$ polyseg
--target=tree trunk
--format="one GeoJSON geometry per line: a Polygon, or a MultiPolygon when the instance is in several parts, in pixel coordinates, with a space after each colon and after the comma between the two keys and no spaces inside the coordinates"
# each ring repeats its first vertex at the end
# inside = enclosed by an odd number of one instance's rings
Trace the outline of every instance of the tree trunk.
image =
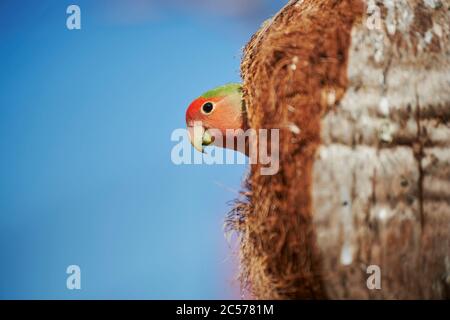
{"type": "Polygon", "coordinates": [[[450,297],[450,57],[450,1],[428,0],[390,1],[334,0],[291,1],[274,17],[263,25],[246,46],[241,68],[244,81],[244,93],[250,128],[280,128],[280,171],[274,176],[260,175],[260,165],[253,165],[244,194],[229,217],[229,224],[240,236],[241,277],[245,287],[254,297],[278,299],[290,298],[425,299],[450,297]],[[381,288],[371,287],[372,275],[378,266],[381,278],[381,288]]]}

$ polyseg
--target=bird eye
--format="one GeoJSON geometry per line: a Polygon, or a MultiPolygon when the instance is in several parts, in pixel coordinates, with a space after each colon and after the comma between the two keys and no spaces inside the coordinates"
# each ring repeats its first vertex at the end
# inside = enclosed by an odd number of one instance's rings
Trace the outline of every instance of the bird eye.
{"type": "Polygon", "coordinates": [[[206,102],[202,107],[202,111],[204,114],[208,114],[212,112],[214,107],[214,105],[210,102],[206,102]]]}

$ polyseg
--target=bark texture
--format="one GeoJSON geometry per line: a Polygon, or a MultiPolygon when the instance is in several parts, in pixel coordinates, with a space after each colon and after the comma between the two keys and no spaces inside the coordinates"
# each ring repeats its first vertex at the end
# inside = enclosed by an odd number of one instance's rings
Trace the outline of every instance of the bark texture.
{"type": "Polygon", "coordinates": [[[257,298],[373,298],[377,299],[450,298],[450,292],[450,1],[418,0],[405,1],[319,0],[291,1],[274,17],[265,23],[246,46],[241,67],[250,128],[280,128],[280,172],[273,176],[261,176],[258,164],[252,167],[244,194],[229,217],[229,226],[240,234],[241,277],[246,289],[257,298]],[[381,290],[370,290],[367,286],[369,265],[378,265],[381,271],[381,290]]]}

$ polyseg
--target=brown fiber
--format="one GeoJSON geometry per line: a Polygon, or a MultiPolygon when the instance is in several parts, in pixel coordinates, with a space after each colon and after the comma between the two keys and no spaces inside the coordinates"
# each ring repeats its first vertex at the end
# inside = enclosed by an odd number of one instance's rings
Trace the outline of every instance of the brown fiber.
{"type": "Polygon", "coordinates": [[[302,1],[292,1],[272,19],[264,24],[245,47],[241,69],[244,85],[245,102],[248,107],[249,124],[251,128],[280,128],[280,169],[277,175],[269,176],[260,175],[260,165],[253,165],[244,194],[246,199],[238,201],[228,220],[228,227],[240,235],[241,280],[247,292],[258,299],[269,299],[326,298],[321,271],[321,260],[316,243],[311,212],[311,194],[312,166],[317,148],[320,144],[320,120],[329,107],[323,93],[334,91],[337,102],[347,87],[346,71],[352,24],[362,17],[363,7],[361,1],[345,0],[340,1],[306,0],[302,1]]]}

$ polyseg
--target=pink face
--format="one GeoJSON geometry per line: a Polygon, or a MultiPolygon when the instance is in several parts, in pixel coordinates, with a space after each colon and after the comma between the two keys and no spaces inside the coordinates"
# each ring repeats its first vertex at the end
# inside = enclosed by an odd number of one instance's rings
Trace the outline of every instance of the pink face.
{"type": "Polygon", "coordinates": [[[242,103],[240,96],[236,95],[229,95],[224,97],[215,97],[211,98],[199,97],[191,103],[186,112],[186,121],[191,142],[196,149],[203,152],[204,147],[213,144],[220,147],[224,147],[228,135],[235,134],[233,130],[231,134],[229,129],[235,130],[243,128],[242,103]]]}
{"type": "Polygon", "coordinates": [[[216,107],[218,103],[223,99],[219,98],[212,98],[206,99],[208,98],[199,97],[191,103],[186,112],[186,122],[188,127],[193,126],[193,122],[201,122],[205,126],[206,124],[213,125],[217,123],[221,119],[216,116],[217,111],[216,107]]]}

